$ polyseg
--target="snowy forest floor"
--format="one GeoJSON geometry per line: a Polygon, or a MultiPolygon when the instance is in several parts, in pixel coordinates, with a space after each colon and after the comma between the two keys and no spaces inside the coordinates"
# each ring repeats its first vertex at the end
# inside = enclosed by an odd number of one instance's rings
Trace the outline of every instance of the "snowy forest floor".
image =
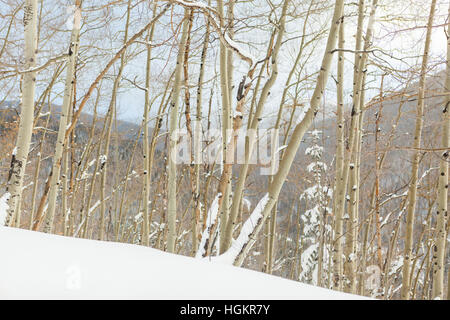
{"type": "Polygon", "coordinates": [[[0,271],[3,276],[0,282],[0,299],[225,299],[366,299],[365,297],[352,295],[313,286],[245,269],[168,253],[137,245],[72,238],[13,228],[0,227],[0,253],[2,260],[0,271]]]}

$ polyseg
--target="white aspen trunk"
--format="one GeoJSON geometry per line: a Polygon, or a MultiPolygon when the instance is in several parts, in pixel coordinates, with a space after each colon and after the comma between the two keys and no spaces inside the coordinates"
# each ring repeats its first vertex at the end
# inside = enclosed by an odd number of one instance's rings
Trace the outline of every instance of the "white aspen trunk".
{"type": "MultiPolygon", "coordinates": [[[[448,197],[448,165],[450,141],[450,118],[449,114],[450,102],[450,37],[447,32],[447,62],[446,78],[444,90],[445,97],[444,100],[444,107],[442,115],[442,137],[441,148],[446,149],[446,151],[442,154],[440,163],[438,187],[437,220],[437,226],[436,230],[437,234],[433,255],[435,260],[433,270],[433,288],[432,299],[444,299],[444,283],[445,261],[445,256],[447,232],[448,205],[447,201],[448,197]]],[[[450,18],[450,6],[448,17],[450,18]]],[[[448,33],[449,28],[447,28],[448,33]]]]}
{"type": "MultiPolygon", "coordinates": [[[[231,78],[232,71],[229,70],[227,62],[232,61],[232,57],[228,58],[231,53],[221,41],[220,43],[220,51],[219,55],[220,65],[220,83],[222,107],[222,170],[224,170],[227,160],[228,150],[228,139],[227,134],[231,128],[232,122],[232,117],[230,97],[231,96],[230,89],[230,83],[228,82],[231,78]]],[[[227,184],[223,193],[220,217],[221,235],[225,233],[225,229],[229,216],[229,208],[231,189],[231,181],[227,181],[227,184]]],[[[217,0],[217,11],[220,17],[220,29],[224,31],[224,16],[225,18],[223,0],[217,0]]]]}
{"type": "MultiPolygon", "coordinates": [[[[357,196],[358,181],[357,158],[360,136],[358,132],[352,152],[352,156],[351,161],[354,165],[351,167],[347,194],[351,195],[348,204],[348,216],[346,220],[347,228],[346,226],[344,253],[345,258],[343,267],[344,275],[344,280],[342,284],[344,292],[354,292],[356,288],[355,277],[355,270],[354,270],[356,259],[356,248],[357,234],[356,232],[358,227],[357,222],[356,204],[359,200],[357,196]]],[[[363,119],[359,116],[358,122],[363,119]]]]}
{"type": "MultiPolygon", "coordinates": [[[[349,135],[347,151],[347,156],[344,161],[343,171],[336,192],[336,219],[343,219],[347,200],[347,191],[350,172],[354,169],[354,163],[351,163],[355,143],[356,143],[359,125],[360,101],[360,91],[362,79],[362,71],[366,63],[362,61],[364,56],[360,51],[362,46],[362,32],[364,17],[364,0],[360,0],[358,8],[358,23],[356,36],[355,53],[354,73],[353,78],[353,103],[351,115],[351,123],[349,131],[349,135]]],[[[333,289],[342,290],[343,271],[342,262],[343,253],[342,255],[342,245],[338,245],[337,249],[341,250],[341,252],[334,251],[334,262],[339,264],[335,271],[340,271],[340,274],[334,273],[333,280],[333,289]]],[[[335,237],[335,245],[339,239],[335,237]]]]}
{"type": "Polygon", "coordinates": [[[418,178],[418,173],[420,154],[419,149],[421,145],[423,122],[425,85],[429,48],[430,48],[432,28],[436,3],[436,0],[432,0],[428,22],[423,56],[420,76],[418,98],[416,121],[413,146],[414,149],[412,158],[411,179],[408,192],[408,201],[406,223],[404,259],[402,274],[402,281],[401,298],[405,300],[409,300],[410,294],[411,267],[414,221],[416,202],[418,178]]]}
{"type": "MultiPolygon", "coordinates": [[[[60,175],[61,163],[65,146],[65,134],[67,127],[67,122],[69,110],[71,104],[76,61],[79,47],[79,37],[81,25],[81,13],[74,15],[74,20],[70,41],[68,53],[66,75],[63,103],[61,109],[61,113],[55,152],[53,159],[52,170],[52,174],[50,178],[50,185],[48,201],[48,206],[44,228],[44,232],[51,233],[53,230],[54,218],[56,206],[56,202],[60,183],[60,175]]],[[[76,10],[81,11],[81,0],[76,0],[75,3],[76,10]]]]}
{"type": "MultiPolygon", "coordinates": [[[[194,138],[201,137],[202,129],[202,99],[203,85],[205,70],[205,64],[210,34],[210,24],[207,20],[206,27],[205,36],[202,49],[200,66],[196,100],[196,124],[194,138]]],[[[198,241],[201,234],[200,218],[201,216],[200,187],[200,163],[195,163],[195,183],[194,206],[193,229],[192,244],[193,256],[196,252],[198,247],[198,241]]],[[[194,157],[200,157],[199,150],[195,149],[195,153],[194,157]]],[[[211,5],[209,0],[207,5],[211,5]]]]}
{"type": "Polygon", "coordinates": [[[275,256],[275,237],[276,233],[277,217],[276,215],[277,211],[277,204],[275,204],[270,215],[269,225],[268,232],[269,230],[268,237],[268,245],[267,264],[267,268],[266,272],[269,274],[273,274],[273,268],[275,256]]]}
{"type": "MultiPolygon", "coordinates": [[[[19,129],[15,148],[12,157],[7,186],[7,191],[10,195],[8,202],[7,218],[5,224],[9,226],[16,226],[16,219],[20,213],[16,210],[21,200],[23,182],[33,129],[34,109],[34,101],[36,81],[36,72],[26,72],[23,76],[23,82],[21,108],[19,129]]],[[[24,25],[25,48],[24,55],[25,60],[24,67],[26,71],[36,66],[37,46],[37,0],[25,0],[23,21],[24,25]]]]}
{"type": "MultiPolygon", "coordinates": [[[[355,68],[354,87],[352,117],[352,123],[350,135],[349,154],[344,167],[344,179],[343,183],[345,186],[344,193],[348,188],[348,194],[350,194],[350,200],[348,204],[348,209],[349,219],[347,220],[346,241],[344,253],[345,258],[344,263],[344,274],[346,278],[346,285],[345,290],[353,293],[356,289],[355,284],[356,252],[357,230],[358,214],[359,194],[358,190],[359,186],[359,155],[361,140],[361,132],[363,115],[364,99],[365,70],[367,65],[368,55],[367,51],[370,48],[378,0],[373,0],[364,43],[364,47],[363,53],[356,53],[355,61],[359,64],[355,68]],[[347,184],[350,179],[350,185],[347,184]]],[[[345,203],[344,207],[340,207],[341,211],[340,214],[343,214],[345,210],[345,203]]],[[[357,44],[358,50],[361,48],[361,44],[357,44]]],[[[360,7],[360,14],[363,14],[361,6],[360,7]]],[[[360,15],[361,26],[363,21],[360,15]]]]}
{"type": "Polygon", "coordinates": [[[186,40],[187,40],[187,32],[189,21],[188,19],[189,9],[185,9],[182,35],[179,47],[176,64],[174,86],[170,104],[169,135],[169,148],[168,171],[168,198],[167,219],[168,223],[167,246],[167,252],[175,253],[176,238],[177,200],[177,180],[176,147],[177,141],[176,132],[178,125],[179,99],[181,87],[181,78],[186,40]]]}
{"type": "MultiPolygon", "coordinates": [[[[343,236],[343,220],[342,211],[337,209],[338,206],[337,195],[342,193],[342,189],[344,161],[344,128],[345,124],[344,117],[344,77],[344,60],[345,58],[344,51],[339,51],[338,58],[337,89],[337,129],[336,138],[337,140],[336,155],[335,188],[333,194],[333,211],[335,224],[334,225],[333,258],[332,257],[333,267],[333,273],[340,279],[343,272],[342,256],[343,236]]],[[[342,19],[339,31],[339,49],[344,49],[345,41],[344,18],[342,19]]],[[[339,290],[339,282],[335,288],[339,290]]]]}
{"type": "MultiPolygon", "coordinates": [[[[233,53],[230,49],[227,53],[227,80],[229,97],[228,98],[229,103],[231,103],[232,99],[232,94],[233,72],[234,71],[233,64],[233,53]]],[[[227,6],[227,17],[228,23],[227,30],[231,40],[234,36],[234,10],[235,0],[229,0],[227,6]]],[[[230,126],[231,124],[231,116],[230,118],[230,126]]],[[[231,110],[231,105],[230,108],[231,110]]]]}
{"type": "MultiPolygon", "coordinates": [[[[376,224],[377,250],[377,255],[378,265],[381,269],[383,268],[382,251],[381,226],[380,216],[379,195],[379,187],[380,166],[381,162],[378,156],[378,140],[379,131],[381,130],[380,125],[380,120],[382,113],[383,103],[384,102],[380,101],[380,108],[378,114],[376,115],[375,138],[375,167],[376,165],[375,172],[376,170],[375,177],[376,181],[375,182],[375,210],[376,224]]],[[[383,75],[381,80],[380,99],[383,99],[384,75],[383,75]]]]}
{"type": "MultiPolygon", "coordinates": [[[[232,185],[230,180],[227,187],[225,195],[224,202],[222,207],[224,220],[220,225],[220,245],[219,247],[221,252],[224,244],[225,235],[227,226],[230,219],[230,215],[232,196],[232,185]]],[[[226,56],[227,61],[226,62],[227,79],[228,93],[228,121],[227,125],[228,129],[232,129],[232,99],[233,77],[233,51],[228,49],[226,56]]],[[[229,0],[227,6],[227,29],[230,39],[234,39],[234,30],[233,26],[234,22],[234,8],[235,0],[229,0]]]]}
{"type": "MultiPolygon", "coordinates": [[[[142,236],[141,243],[145,246],[149,246],[149,230],[150,226],[149,215],[149,208],[150,176],[150,169],[149,126],[149,115],[151,106],[150,91],[151,69],[152,46],[151,45],[155,29],[154,24],[149,31],[147,38],[147,54],[146,67],[145,96],[145,100],[143,120],[143,130],[144,134],[143,141],[143,155],[144,163],[143,186],[143,207],[144,205],[143,217],[142,236]]],[[[156,3],[153,6],[153,18],[156,14],[156,3]]]]}
{"type": "MultiPolygon", "coordinates": [[[[73,150],[71,147],[73,140],[71,136],[65,145],[63,152],[62,167],[62,176],[61,174],[62,189],[61,200],[63,221],[62,224],[63,229],[62,231],[64,236],[67,236],[68,234],[70,219],[73,215],[68,205],[68,189],[69,183],[68,179],[69,173],[69,167],[71,167],[71,173],[74,173],[71,160],[73,161],[73,159],[69,160],[69,156],[73,150]]],[[[69,107],[68,119],[71,119],[73,112],[73,108],[69,107]]],[[[71,100],[73,101],[74,97],[73,96],[75,90],[73,90],[71,100]]],[[[72,193],[74,197],[76,193],[72,193]]]]}

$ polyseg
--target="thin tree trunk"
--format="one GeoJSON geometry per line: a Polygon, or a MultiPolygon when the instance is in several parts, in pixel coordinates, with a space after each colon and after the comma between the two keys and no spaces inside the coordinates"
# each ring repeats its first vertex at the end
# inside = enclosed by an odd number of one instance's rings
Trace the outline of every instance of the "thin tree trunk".
{"type": "Polygon", "coordinates": [[[168,224],[167,247],[167,252],[175,253],[176,237],[177,201],[177,172],[176,155],[177,137],[176,132],[178,125],[179,99],[181,87],[181,77],[183,65],[183,60],[186,42],[189,21],[188,17],[189,9],[185,9],[182,34],[178,52],[175,73],[175,77],[172,98],[170,105],[169,141],[168,178],[168,203],[167,214],[168,224]]]}
{"type": "MultiPolygon", "coordinates": [[[[29,229],[32,230],[34,221],[35,213],[35,206],[38,188],[39,175],[41,167],[43,148],[45,144],[47,133],[46,129],[43,134],[40,142],[39,151],[37,157],[37,159],[35,164],[34,181],[32,195],[31,211],[29,219],[29,229]]],[[[46,97],[48,100],[48,114],[45,125],[47,129],[51,118],[51,89],[57,79],[59,74],[63,71],[62,64],[60,64],[57,69],[53,78],[46,91],[42,101],[42,105],[40,109],[44,106],[46,97]]],[[[35,122],[40,118],[36,117],[35,122]]],[[[40,113],[40,110],[37,111],[40,113]]]]}
{"type": "MultiPolygon", "coordinates": [[[[50,233],[53,231],[54,217],[55,216],[56,202],[60,184],[60,175],[61,163],[65,146],[65,132],[67,125],[68,114],[70,110],[74,81],[75,68],[79,45],[79,37],[81,25],[81,14],[79,15],[75,15],[75,19],[72,30],[68,53],[66,76],[65,84],[63,106],[62,104],[55,154],[53,158],[52,173],[49,192],[47,213],[45,223],[44,231],[50,233]]],[[[76,10],[81,10],[81,0],[76,0],[75,3],[76,10]]]]}
{"type": "MultiPolygon", "coordinates": [[[[152,48],[152,44],[155,27],[153,25],[149,31],[146,41],[147,41],[147,52],[146,71],[145,94],[145,100],[143,122],[143,129],[144,133],[143,142],[143,158],[144,162],[143,185],[143,207],[144,205],[143,217],[142,236],[141,243],[145,246],[149,246],[149,230],[150,226],[149,215],[150,217],[149,208],[150,178],[150,170],[149,166],[150,164],[149,157],[150,159],[149,136],[149,117],[151,105],[150,94],[151,66],[152,48]]],[[[156,2],[153,6],[153,16],[156,16],[156,2]]]]}
{"type": "MultiPolygon", "coordinates": [[[[201,56],[199,75],[197,87],[196,106],[196,123],[194,139],[201,136],[202,130],[202,93],[205,70],[205,64],[210,34],[210,24],[207,20],[206,25],[205,38],[204,38],[201,56]]],[[[200,218],[201,216],[200,187],[200,168],[201,166],[200,161],[196,161],[195,166],[195,175],[196,179],[195,183],[194,206],[193,229],[192,253],[194,256],[198,246],[198,241],[201,234],[200,218]]],[[[195,157],[198,157],[202,154],[197,154],[200,150],[195,149],[195,157]]],[[[207,5],[211,5],[209,0],[207,5]]]]}
{"type": "MultiPolygon", "coordinates": [[[[110,161],[109,154],[110,145],[113,122],[116,112],[116,101],[122,75],[122,73],[126,63],[126,49],[120,59],[120,64],[118,72],[114,80],[109,108],[109,118],[107,118],[106,140],[103,153],[97,161],[101,160],[101,165],[100,169],[101,173],[101,184],[100,188],[101,196],[99,236],[98,237],[99,240],[104,240],[105,234],[104,230],[105,228],[105,214],[106,210],[105,195],[106,182],[107,178],[108,161],[110,161]]],[[[126,44],[128,40],[128,31],[130,18],[131,4],[131,0],[128,0],[126,21],[123,44],[126,44]]]]}
{"type": "MultiPolygon", "coordinates": [[[[231,72],[228,68],[228,62],[232,60],[232,58],[228,59],[230,53],[224,44],[220,41],[220,51],[219,55],[220,65],[220,81],[222,108],[222,170],[225,170],[227,163],[229,131],[230,131],[232,124],[232,117],[230,96],[230,88],[231,84],[229,83],[231,72]]],[[[221,235],[224,235],[229,216],[230,208],[229,208],[231,189],[231,179],[227,179],[222,197],[220,209],[221,209],[219,221],[220,221],[221,230],[220,231],[221,235]]],[[[217,0],[217,11],[220,17],[220,29],[224,31],[224,17],[225,17],[223,0],[217,0]]]]}
{"type": "MultiPolygon", "coordinates": [[[[335,206],[336,214],[335,212],[336,226],[340,229],[343,222],[338,222],[338,219],[342,220],[344,216],[347,194],[347,188],[349,177],[349,172],[355,167],[351,162],[353,148],[356,140],[360,107],[360,99],[359,99],[362,76],[362,71],[361,67],[362,63],[362,54],[357,52],[361,51],[362,41],[362,32],[364,17],[364,0],[360,0],[358,8],[358,21],[356,37],[355,52],[355,59],[353,81],[353,103],[351,115],[351,123],[349,131],[349,137],[347,147],[347,156],[344,161],[343,170],[338,187],[335,192],[336,205],[335,206]]],[[[343,255],[342,248],[342,235],[338,238],[339,231],[335,233],[334,242],[336,246],[333,256],[333,264],[338,264],[333,275],[333,288],[337,290],[341,290],[343,277],[342,259],[343,255]]]]}
{"type": "MultiPolygon", "coordinates": [[[[23,82],[20,121],[18,134],[15,148],[12,155],[7,185],[7,193],[9,193],[7,216],[5,224],[9,226],[16,226],[16,220],[19,213],[16,209],[21,201],[22,193],[22,188],[33,129],[34,109],[34,101],[36,81],[36,72],[26,72],[23,76],[23,82]]],[[[24,53],[25,62],[24,66],[25,70],[34,68],[36,64],[37,48],[37,0],[25,0],[23,21],[24,23],[25,48],[24,53]]]]}
{"type": "MultiPolygon", "coordinates": [[[[342,193],[343,174],[344,162],[344,134],[345,130],[344,111],[344,60],[345,58],[344,51],[339,51],[338,58],[337,89],[337,129],[336,138],[337,140],[336,155],[335,188],[334,189],[333,204],[334,222],[335,220],[334,229],[333,254],[333,273],[338,276],[335,276],[335,279],[341,279],[343,272],[342,248],[343,246],[343,220],[342,211],[337,209],[339,197],[337,195],[342,193]]],[[[339,30],[339,49],[344,49],[345,43],[344,18],[343,16],[342,18],[339,30]]],[[[335,288],[340,290],[340,281],[335,284],[335,288]]]]}
{"type": "Polygon", "coordinates": [[[377,257],[378,265],[380,269],[383,267],[382,256],[381,230],[380,223],[380,203],[379,194],[380,188],[379,184],[380,176],[380,159],[378,155],[379,143],[379,134],[381,130],[380,123],[382,112],[383,104],[382,100],[383,96],[383,86],[384,74],[381,81],[380,104],[379,112],[376,114],[375,137],[375,208],[376,226],[377,248],[377,257]]]}
{"type": "Polygon", "coordinates": [[[418,173],[420,154],[418,150],[421,146],[421,142],[423,123],[424,104],[425,84],[428,56],[431,40],[432,26],[435,12],[436,0],[432,0],[428,22],[421,71],[419,85],[418,102],[413,147],[414,148],[412,160],[411,177],[408,193],[408,201],[406,223],[404,258],[402,273],[403,277],[402,281],[401,298],[408,301],[410,295],[411,261],[412,256],[413,236],[415,210],[417,194],[418,173]]]}
{"type": "MultiPolygon", "coordinates": [[[[435,261],[433,269],[433,290],[432,299],[444,299],[444,286],[445,256],[447,232],[446,227],[448,215],[447,203],[448,195],[448,165],[450,141],[450,118],[449,114],[450,102],[450,37],[447,32],[447,63],[446,78],[444,90],[445,97],[442,118],[443,123],[442,132],[442,138],[441,147],[446,150],[441,157],[439,173],[440,172],[438,185],[437,222],[437,235],[433,255],[435,261]]],[[[450,6],[448,18],[450,18],[450,6]]]]}

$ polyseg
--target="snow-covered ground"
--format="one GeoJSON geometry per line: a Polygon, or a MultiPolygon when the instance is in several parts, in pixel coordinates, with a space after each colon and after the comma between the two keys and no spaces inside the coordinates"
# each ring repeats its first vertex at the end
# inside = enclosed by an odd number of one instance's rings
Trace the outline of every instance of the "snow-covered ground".
{"type": "Polygon", "coordinates": [[[149,248],[136,245],[71,238],[12,228],[0,227],[0,299],[12,299],[16,298],[29,299],[39,298],[44,299],[166,299],[362,299],[365,298],[316,287],[245,269],[172,254],[149,248]]]}

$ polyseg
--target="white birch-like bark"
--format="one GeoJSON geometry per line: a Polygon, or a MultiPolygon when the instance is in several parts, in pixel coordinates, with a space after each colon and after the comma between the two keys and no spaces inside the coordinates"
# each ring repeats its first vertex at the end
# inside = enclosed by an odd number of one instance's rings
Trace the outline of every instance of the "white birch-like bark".
{"type": "Polygon", "coordinates": [[[405,300],[409,300],[410,294],[411,268],[411,264],[413,244],[414,219],[417,195],[418,174],[420,155],[419,149],[421,145],[423,122],[424,106],[425,84],[429,50],[431,41],[432,26],[435,12],[436,0],[432,0],[429,17],[427,25],[427,30],[421,69],[419,85],[418,100],[415,129],[413,145],[414,150],[412,158],[411,177],[408,193],[408,199],[406,223],[404,259],[402,273],[402,281],[401,298],[405,300]]]}
{"type": "MultiPolygon", "coordinates": [[[[5,224],[9,226],[15,226],[16,220],[20,212],[16,212],[21,199],[23,182],[28,156],[33,129],[34,109],[34,101],[36,81],[36,72],[31,72],[26,72],[23,76],[22,98],[19,129],[15,148],[12,157],[7,186],[7,191],[10,195],[8,202],[7,218],[5,224]]],[[[26,0],[23,7],[24,13],[23,21],[24,25],[25,46],[24,57],[25,59],[24,68],[26,70],[36,67],[37,45],[37,0],[26,0]]]]}
{"type": "MultiPolygon", "coordinates": [[[[363,56],[360,51],[362,46],[362,31],[364,19],[364,14],[365,0],[360,0],[358,7],[358,22],[356,34],[355,55],[353,82],[353,95],[351,117],[351,122],[349,130],[349,135],[345,160],[344,159],[343,171],[334,196],[336,202],[335,206],[336,214],[335,212],[336,226],[340,228],[340,224],[344,221],[337,221],[343,219],[344,215],[347,197],[347,188],[350,172],[354,167],[351,161],[359,126],[358,122],[360,109],[360,93],[362,74],[362,62],[363,56]]],[[[338,236],[337,231],[335,234],[334,243],[336,246],[333,253],[333,264],[336,265],[333,276],[333,288],[337,290],[342,290],[343,270],[342,234],[338,236]]]]}
{"type": "MultiPolygon", "coordinates": [[[[197,91],[196,100],[196,118],[194,140],[201,139],[202,127],[202,102],[203,84],[205,72],[205,64],[208,47],[208,44],[210,36],[210,24],[207,20],[206,25],[205,37],[203,43],[201,57],[197,91]]],[[[198,241],[202,231],[200,223],[201,212],[200,191],[200,169],[201,165],[198,160],[195,164],[195,183],[194,206],[193,229],[192,245],[193,249],[193,256],[196,252],[198,247],[198,241]]],[[[194,159],[200,159],[201,155],[201,150],[195,149],[194,159]]],[[[211,0],[209,0],[208,5],[210,4],[211,0]]],[[[202,141],[194,141],[199,143],[202,141]]]]}
{"type": "MultiPolygon", "coordinates": [[[[336,159],[335,182],[333,205],[334,221],[335,219],[334,228],[333,255],[332,261],[333,263],[333,272],[338,279],[342,278],[343,270],[342,256],[343,236],[343,222],[342,211],[337,209],[338,204],[336,195],[341,194],[344,170],[344,127],[345,123],[344,118],[344,77],[344,51],[340,50],[338,56],[337,90],[337,132],[336,137],[337,141],[336,154],[336,159]]],[[[344,19],[343,17],[342,19],[339,32],[339,49],[344,49],[345,42],[344,19]]],[[[338,283],[336,288],[339,289],[340,282],[338,283]]]]}
{"type": "Polygon", "coordinates": [[[183,28],[176,64],[174,86],[170,105],[169,118],[169,148],[168,171],[168,198],[167,219],[168,223],[167,246],[167,251],[173,253],[175,252],[176,239],[177,233],[176,229],[177,209],[177,174],[176,153],[177,137],[176,132],[178,125],[179,99],[181,87],[181,79],[185,46],[187,38],[187,31],[189,22],[188,17],[189,9],[185,9],[183,28]]]}
{"type": "MultiPolygon", "coordinates": [[[[151,70],[152,44],[155,27],[153,25],[149,31],[147,38],[147,52],[146,69],[145,92],[145,100],[143,120],[143,130],[144,134],[143,141],[143,155],[144,163],[143,186],[143,208],[144,206],[143,217],[142,236],[141,243],[145,246],[149,246],[149,227],[150,229],[149,220],[149,203],[150,181],[150,167],[149,128],[149,116],[151,105],[150,92],[151,70]]],[[[153,17],[156,13],[156,3],[153,6],[153,17]]]]}
{"type": "MultiPolygon", "coordinates": [[[[446,149],[446,151],[442,154],[440,163],[438,187],[437,216],[437,225],[436,229],[437,235],[433,254],[434,258],[433,275],[433,288],[432,299],[444,299],[444,288],[445,254],[447,233],[448,205],[448,166],[450,142],[450,118],[449,114],[450,102],[450,37],[448,33],[449,28],[447,28],[447,62],[446,78],[444,90],[445,97],[444,100],[444,106],[442,114],[442,133],[441,148],[446,149]]],[[[448,17],[450,18],[450,6],[448,17]]]]}
{"type": "Polygon", "coordinates": [[[57,196],[59,191],[61,163],[65,146],[65,134],[67,126],[68,115],[72,100],[72,94],[74,83],[74,79],[76,60],[78,55],[79,43],[79,37],[81,25],[81,0],[75,0],[75,8],[80,14],[74,14],[74,21],[69,46],[66,71],[66,75],[64,93],[63,104],[61,108],[61,113],[56,144],[55,154],[53,158],[52,171],[48,201],[48,206],[44,229],[45,232],[50,233],[53,231],[54,218],[55,214],[57,196]]]}
{"type": "MultiPolygon", "coordinates": [[[[228,152],[227,153],[228,143],[228,138],[227,134],[231,128],[232,122],[231,104],[230,97],[230,88],[231,84],[229,82],[232,77],[230,76],[232,72],[228,67],[228,63],[233,60],[227,57],[232,53],[225,46],[221,41],[220,46],[219,61],[220,59],[220,81],[222,109],[222,171],[226,165],[228,152]]],[[[220,218],[221,234],[225,234],[225,229],[229,216],[230,208],[229,208],[231,189],[231,182],[227,181],[222,200],[220,218]]],[[[217,0],[217,11],[220,17],[220,29],[224,30],[224,7],[223,0],[217,0]]]]}

